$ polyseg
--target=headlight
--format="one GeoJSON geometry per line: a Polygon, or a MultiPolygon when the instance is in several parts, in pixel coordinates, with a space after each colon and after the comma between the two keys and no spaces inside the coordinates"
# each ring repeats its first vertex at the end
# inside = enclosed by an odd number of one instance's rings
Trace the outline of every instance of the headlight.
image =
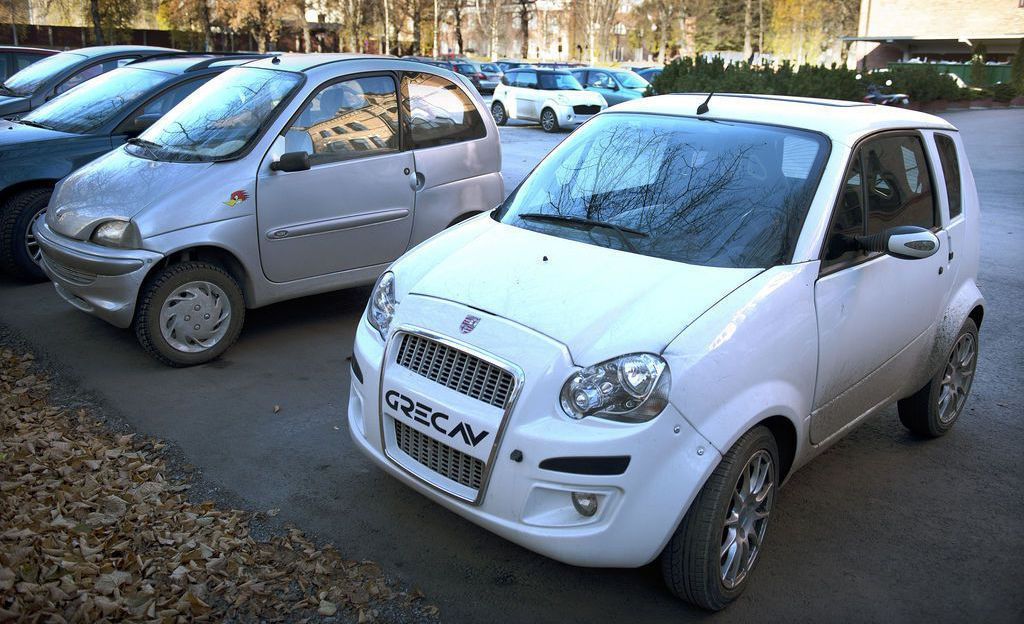
{"type": "Polygon", "coordinates": [[[575,419],[593,416],[624,422],[644,422],[652,419],[662,412],[667,404],[670,387],[670,377],[667,373],[667,363],[658,355],[646,353],[636,353],[621,356],[581,370],[567,380],[561,391],[560,402],[566,414],[575,419]]]}
{"type": "Polygon", "coordinates": [[[397,304],[395,297],[394,274],[389,271],[381,275],[376,284],[372,293],[367,310],[367,320],[380,334],[382,338],[386,338],[397,304]]]}
{"type": "Polygon", "coordinates": [[[142,245],[137,227],[131,221],[111,220],[102,223],[94,230],[91,238],[92,242],[109,247],[128,248],[137,248],[142,245]]]}

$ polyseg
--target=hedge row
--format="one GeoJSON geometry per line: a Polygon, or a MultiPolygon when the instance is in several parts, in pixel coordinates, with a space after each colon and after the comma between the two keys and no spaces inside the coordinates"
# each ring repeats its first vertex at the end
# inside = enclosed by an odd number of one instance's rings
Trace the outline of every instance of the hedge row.
{"type": "Polygon", "coordinates": [[[702,92],[753,93],[812,97],[846,100],[862,100],[870,84],[877,84],[885,93],[907,93],[913,102],[924,103],[939,100],[957,100],[993,97],[999,101],[1009,101],[1018,94],[1017,89],[1009,85],[996,85],[992,91],[961,89],[950,75],[941,73],[936,67],[927,65],[894,68],[890,71],[861,75],[856,71],[835,65],[829,66],[804,65],[797,67],[787,62],[776,67],[746,63],[727,64],[719,57],[708,59],[698,56],[678,59],[666,66],[662,74],[655,79],[653,88],[656,93],[702,92]],[[888,80],[892,81],[892,86],[885,86],[888,80]]]}

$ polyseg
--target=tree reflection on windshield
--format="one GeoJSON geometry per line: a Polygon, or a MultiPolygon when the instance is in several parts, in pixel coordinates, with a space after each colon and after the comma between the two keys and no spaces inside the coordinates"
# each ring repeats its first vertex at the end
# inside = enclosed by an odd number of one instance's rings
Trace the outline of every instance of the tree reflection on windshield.
{"type": "MultiPolygon", "coordinates": [[[[234,68],[220,75],[198,89],[146,131],[140,137],[160,147],[155,152],[161,160],[204,161],[223,160],[232,158],[244,149],[272,119],[277,108],[300,82],[301,76],[288,72],[255,68],[234,68]]],[[[145,149],[129,147],[131,154],[148,157],[145,149]]]]}
{"type": "Polygon", "coordinates": [[[715,122],[645,115],[610,114],[596,119],[558,148],[507,201],[498,216],[504,222],[558,236],[624,250],[621,237],[605,230],[570,228],[551,220],[518,218],[518,214],[539,213],[605,222],[647,234],[631,241],[636,253],[707,266],[740,267],[765,267],[788,261],[819,178],[827,146],[823,138],[813,133],[751,124],[715,122]]]}

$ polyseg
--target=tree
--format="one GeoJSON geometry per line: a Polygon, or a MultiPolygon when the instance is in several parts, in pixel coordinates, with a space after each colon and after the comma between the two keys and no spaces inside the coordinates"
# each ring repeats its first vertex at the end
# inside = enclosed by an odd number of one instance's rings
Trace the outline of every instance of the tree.
{"type": "Polygon", "coordinates": [[[463,11],[466,0],[450,0],[450,5],[454,21],[454,31],[456,46],[456,52],[460,55],[464,53],[464,47],[462,27],[463,25],[463,11]]]}
{"type": "Polygon", "coordinates": [[[236,0],[231,3],[218,3],[218,9],[224,17],[224,21],[233,29],[250,34],[256,43],[257,49],[261,53],[267,51],[269,43],[276,41],[280,32],[281,22],[287,11],[286,0],[236,0]]]}
{"type": "Polygon", "coordinates": [[[974,46],[970,68],[970,82],[972,87],[983,87],[987,85],[987,75],[985,61],[987,50],[983,43],[979,43],[974,46]]]}
{"type": "Polygon", "coordinates": [[[89,0],[88,4],[84,6],[85,17],[92,25],[94,44],[116,43],[120,41],[129,40],[131,27],[140,9],[140,0],[89,0]]]}
{"type": "Polygon", "coordinates": [[[209,0],[161,0],[158,9],[158,18],[161,23],[175,30],[200,32],[203,39],[202,49],[207,52],[214,49],[212,29],[211,8],[209,0]]]}
{"type": "Polygon", "coordinates": [[[537,0],[515,0],[517,14],[519,21],[519,28],[521,36],[520,57],[524,59],[529,56],[529,23],[537,2],[537,0]]]}
{"type": "Polygon", "coordinates": [[[859,14],[860,0],[774,0],[771,9],[771,30],[768,42],[773,52],[780,56],[795,61],[798,65],[808,62],[817,62],[826,50],[836,45],[842,36],[855,33],[859,14]]]}
{"type": "Polygon", "coordinates": [[[497,48],[498,42],[498,30],[504,8],[504,4],[502,0],[474,0],[478,25],[480,29],[485,35],[488,43],[487,54],[491,61],[497,60],[498,56],[497,48]]]}
{"type": "Polygon", "coordinates": [[[1015,87],[1016,91],[1019,95],[1024,95],[1024,38],[1022,38],[1015,53],[1011,66],[1011,84],[1015,87]]]}

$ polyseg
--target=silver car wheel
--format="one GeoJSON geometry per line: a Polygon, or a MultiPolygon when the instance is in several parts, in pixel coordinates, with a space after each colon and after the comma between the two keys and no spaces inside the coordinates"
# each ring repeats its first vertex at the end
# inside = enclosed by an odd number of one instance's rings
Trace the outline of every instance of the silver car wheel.
{"type": "Polygon", "coordinates": [[[554,130],[556,122],[555,116],[553,112],[547,109],[542,113],[541,123],[543,128],[546,132],[550,132],[554,130]]]}
{"type": "Polygon", "coordinates": [[[491,109],[492,115],[494,119],[496,124],[501,125],[505,120],[505,111],[503,106],[499,103],[493,103],[491,109]]]}
{"type": "Polygon", "coordinates": [[[938,401],[939,420],[944,424],[950,423],[958,416],[966,401],[975,372],[977,347],[975,337],[969,333],[963,333],[953,348],[944,371],[938,401]]]}
{"type": "Polygon", "coordinates": [[[226,293],[215,284],[205,281],[189,282],[174,290],[163,302],[160,312],[160,331],[163,338],[173,349],[188,353],[196,353],[211,349],[223,339],[229,329],[231,316],[231,303],[226,293]]]}
{"type": "Polygon", "coordinates": [[[35,213],[29,222],[29,226],[26,232],[25,239],[25,247],[28,257],[37,265],[41,263],[42,257],[41,249],[37,240],[32,231],[32,225],[46,212],[46,208],[44,207],[35,213]]]}
{"type": "Polygon", "coordinates": [[[724,519],[720,557],[721,581],[726,588],[733,589],[741,584],[753,566],[761,549],[774,499],[774,486],[775,470],[772,457],[767,450],[759,450],[750,457],[740,475],[734,488],[732,499],[724,519]]]}

